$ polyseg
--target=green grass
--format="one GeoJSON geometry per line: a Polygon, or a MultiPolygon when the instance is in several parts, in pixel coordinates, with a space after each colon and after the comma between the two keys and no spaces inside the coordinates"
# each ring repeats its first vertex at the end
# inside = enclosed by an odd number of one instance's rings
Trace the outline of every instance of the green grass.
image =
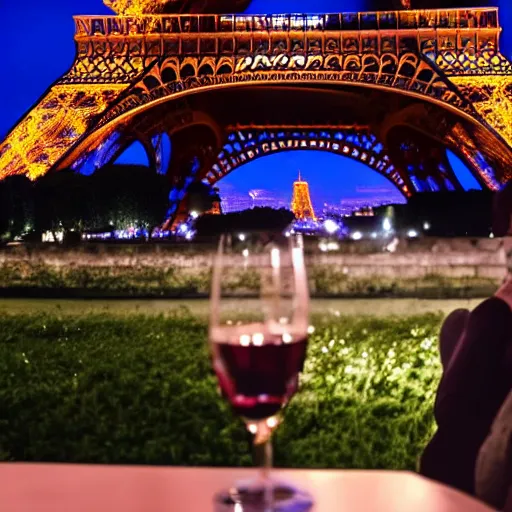
{"type": "MultiPolygon", "coordinates": [[[[185,314],[168,317],[135,316],[124,318],[105,315],[74,318],[53,316],[5,315],[0,318],[0,460],[234,466],[252,465],[250,439],[240,420],[232,415],[228,406],[219,396],[209,363],[205,324],[185,314]]],[[[314,322],[316,330],[311,339],[300,393],[293,400],[275,437],[275,462],[277,466],[348,468],[416,468],[416,460],[433,429],[432,403],[440,372],[436,339],[441,317],[434,315],[403,319],[319,318],[314,322]]]]}

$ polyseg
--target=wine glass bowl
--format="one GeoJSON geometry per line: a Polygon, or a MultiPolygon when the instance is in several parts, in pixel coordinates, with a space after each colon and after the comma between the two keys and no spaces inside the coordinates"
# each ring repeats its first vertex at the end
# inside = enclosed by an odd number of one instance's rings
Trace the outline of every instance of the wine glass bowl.
{"type": "Polygon", "coordinates": [[[282,333],[270,330],[264,325],[255,323],[241,326],[213,329],[212,337],[213,364],[223,395],[230,403],[235,412],[251,425],[255,422],[271,418],[283,408],[298,388],[299,373],[303,368],[308,338],[302,333],[293,334],[290,329],[281,329],[282,333]]]}

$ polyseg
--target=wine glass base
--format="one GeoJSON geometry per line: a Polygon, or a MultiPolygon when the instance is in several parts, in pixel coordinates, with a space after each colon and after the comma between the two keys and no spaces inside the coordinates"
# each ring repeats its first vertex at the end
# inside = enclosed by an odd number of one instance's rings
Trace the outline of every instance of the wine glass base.
{"type": "Polygon", "coordinates": [[[305,512],[310,510],[313,504],[312,498],[307,492],[298,489],[292,485],[286,482],[272,480],[266,484],[259,480],[251,480],[247,481],[241,481],[231,488],[225,491],[218,493],[215,497],[215,512],[305,512]]]}

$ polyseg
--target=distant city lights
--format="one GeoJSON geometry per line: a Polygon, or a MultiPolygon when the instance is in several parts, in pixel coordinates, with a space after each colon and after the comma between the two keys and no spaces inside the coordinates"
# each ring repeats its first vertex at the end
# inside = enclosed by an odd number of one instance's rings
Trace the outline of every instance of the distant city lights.
{"type": "Polygon", "coordinates": [[[324,241],[321,241],[318,246],[321,252],[337,251],[340,247],[338,243],[332,241],[328,242],[324,241]]]}
{"type": "Polygon", "coordinates": [[[393,253],[396,252],[397,249],[399,244],[399,239],[395,237],[386,247],[386,251],[393,253]]]}
{"type": "Polygon", "coordinates": [[[47,231],[42,234],[42,241],[45,242],[62,242],[64,233],[63,231],[59,231],[55,233],[55,237],[54,235],[51,231],[47,231]]]}
{"type": "Polygon", "coordinates": [[[326,232],[331,235],[339,231],[340,227],[335,221],[331,219],[327,219],[324,223],[323,225],[326,232]]]}
{"type": "MultiPolygon", "coordinates": [[[[112,240],[110,239],[119,240],[130,240],[142,238],[167,238],[171,232],[155,229],[151,235],[146,228],[137,228],[132,226],[126,229],[107,231],[103,232],[87,233],[82,234],[82,240],[112,240]]],[[[43,241],[49,241],[44,239],[43,235],[43,241]]]]}
{"type": "MultiPolygon", "coordinates": [[[[312,197],[313,207],[321,216],[325,217],[341,215],[348,216],[363,212],[374,207],[400,203],[405,203],[405,199],[392,188],[384,187],[367,187],[363,186],[351,193],[352,197],[343,197],[336,201],[328,188],[330,197],[326,202],[325,197],[312,197]]],[[[288,190],[270,189],[253,189],[247,190],[245,185],[230,183],[233,177],[229,176],[219,183],[220,193],[222,200],[222,209],[224,213],[236,212],[257,207],[270,207],[276,209],[290,207],[290,196],[288,190]]]]}
{"type": "MultiPolygon", "coordinates": [[[[374,212],[367,203],[368,197],[358,203],[354,201],[353,208],[345,210],[325,203],[320,218],[302,215],[302,220],[296,220],[286,228],[283,234],[288,238],[297,234],[319,238],[318,247],[321,252],[336,251],[340,249],[340,241],[349,239],[353,241],[368,240],[381,240],[388,251],[395,252],[399,238],[417,238],[432,227],[428,221],[422,221],[423,230],[416,226],[398,230],[393,224],[393,210],[390,206],[386,208],[386,213],[382,218],[380,212],[374,212]]],[[[144,228],[135,227],[139,221],[132,221],[135,226],[122,230],[113,230],[102,233],[84,233],[83,238],[87,240],[125,240],[141,238],[151,239],[159,239],[170,238],[189,242],[193,240],[197,233],[195,228],[196,220],[201,216],[198,211],[192,210],[185,221],[177,225],[172,231],[156,228],[151,232],[144,228]]],[[[264,204],[275,208],[276,206],[290,208],[290,204],[283,205],[282,201],[267,191],[259,189],[252,189],[248,195],[252,202],[248,207],[253,208],[264,204]]],[[[244,265],[248,265],[249,248],[253,238],[249,232],[241,232],[233,231],[233,238],[243,243],[240,249],[244,248],[242,253],[245,259],[244,265]]],[[[52,233],[46,233],[44,241],[54,241],[52,233]]],[[[227,213],[223,207],[221,213],[227,213]]]]}

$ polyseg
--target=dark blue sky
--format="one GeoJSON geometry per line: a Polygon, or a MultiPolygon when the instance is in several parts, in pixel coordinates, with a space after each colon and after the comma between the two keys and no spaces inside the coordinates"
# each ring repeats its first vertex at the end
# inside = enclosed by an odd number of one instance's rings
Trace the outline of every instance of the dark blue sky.
{"type": "MultiPolygon", "coordinates": [[[[69,69],[73,61],[75,50],[73,40],[74,28],[73,15],[82,14],[111,14],[110,10],[103,4],[102,0],[0,0],[0,20],[2,20],[2,34],[7,46],[2,57],[2,75],[11,79],[0,81],[0,136],[8,132],[26,110],[30,108],[51,84],[69,69]]],[[[249,12],[334,12],[340,10],[363,10],[370,0],[283,0],[279,1],[265,0],[253,0],[249,12]]]]}
{"type": "MultiPolygon", "coordinates": [[[[2,58],[2,79],[0,83],[0,139],[4,136],[24,113],[33,105],[49,86],[71,66],[74,56],[73,32],[74,28],[72,16],[76,14],[107,14],[111,12],[98,0],[0,0],[0,18],[2,22],[2,36],[7,45],[2,58]]],[[[312,152],[282,153],[282,154],[258,160],[239,170],[226,179],[236,187],[276,189],[288,184],[299,168],[307,175],[313,189],[328,196],[343,196],[351,191],[357,194],[357,187],[374,187],[389,186],[385,180],[372,171],[345,158],[332,155],[312,152]],[[251,183],[255,176],[260,176],[258,183],[251,183]]],[[[248,12],[255,13],[352,11],[370,9],[373,2],[369,0],[253,0],[248,12]]],[[[510,30],[505,32],[503,40],[505,54],[512,55],[512,0],[496,0],[502,9],[501,15],[502,25],[510,25],[510,30]]]]}

